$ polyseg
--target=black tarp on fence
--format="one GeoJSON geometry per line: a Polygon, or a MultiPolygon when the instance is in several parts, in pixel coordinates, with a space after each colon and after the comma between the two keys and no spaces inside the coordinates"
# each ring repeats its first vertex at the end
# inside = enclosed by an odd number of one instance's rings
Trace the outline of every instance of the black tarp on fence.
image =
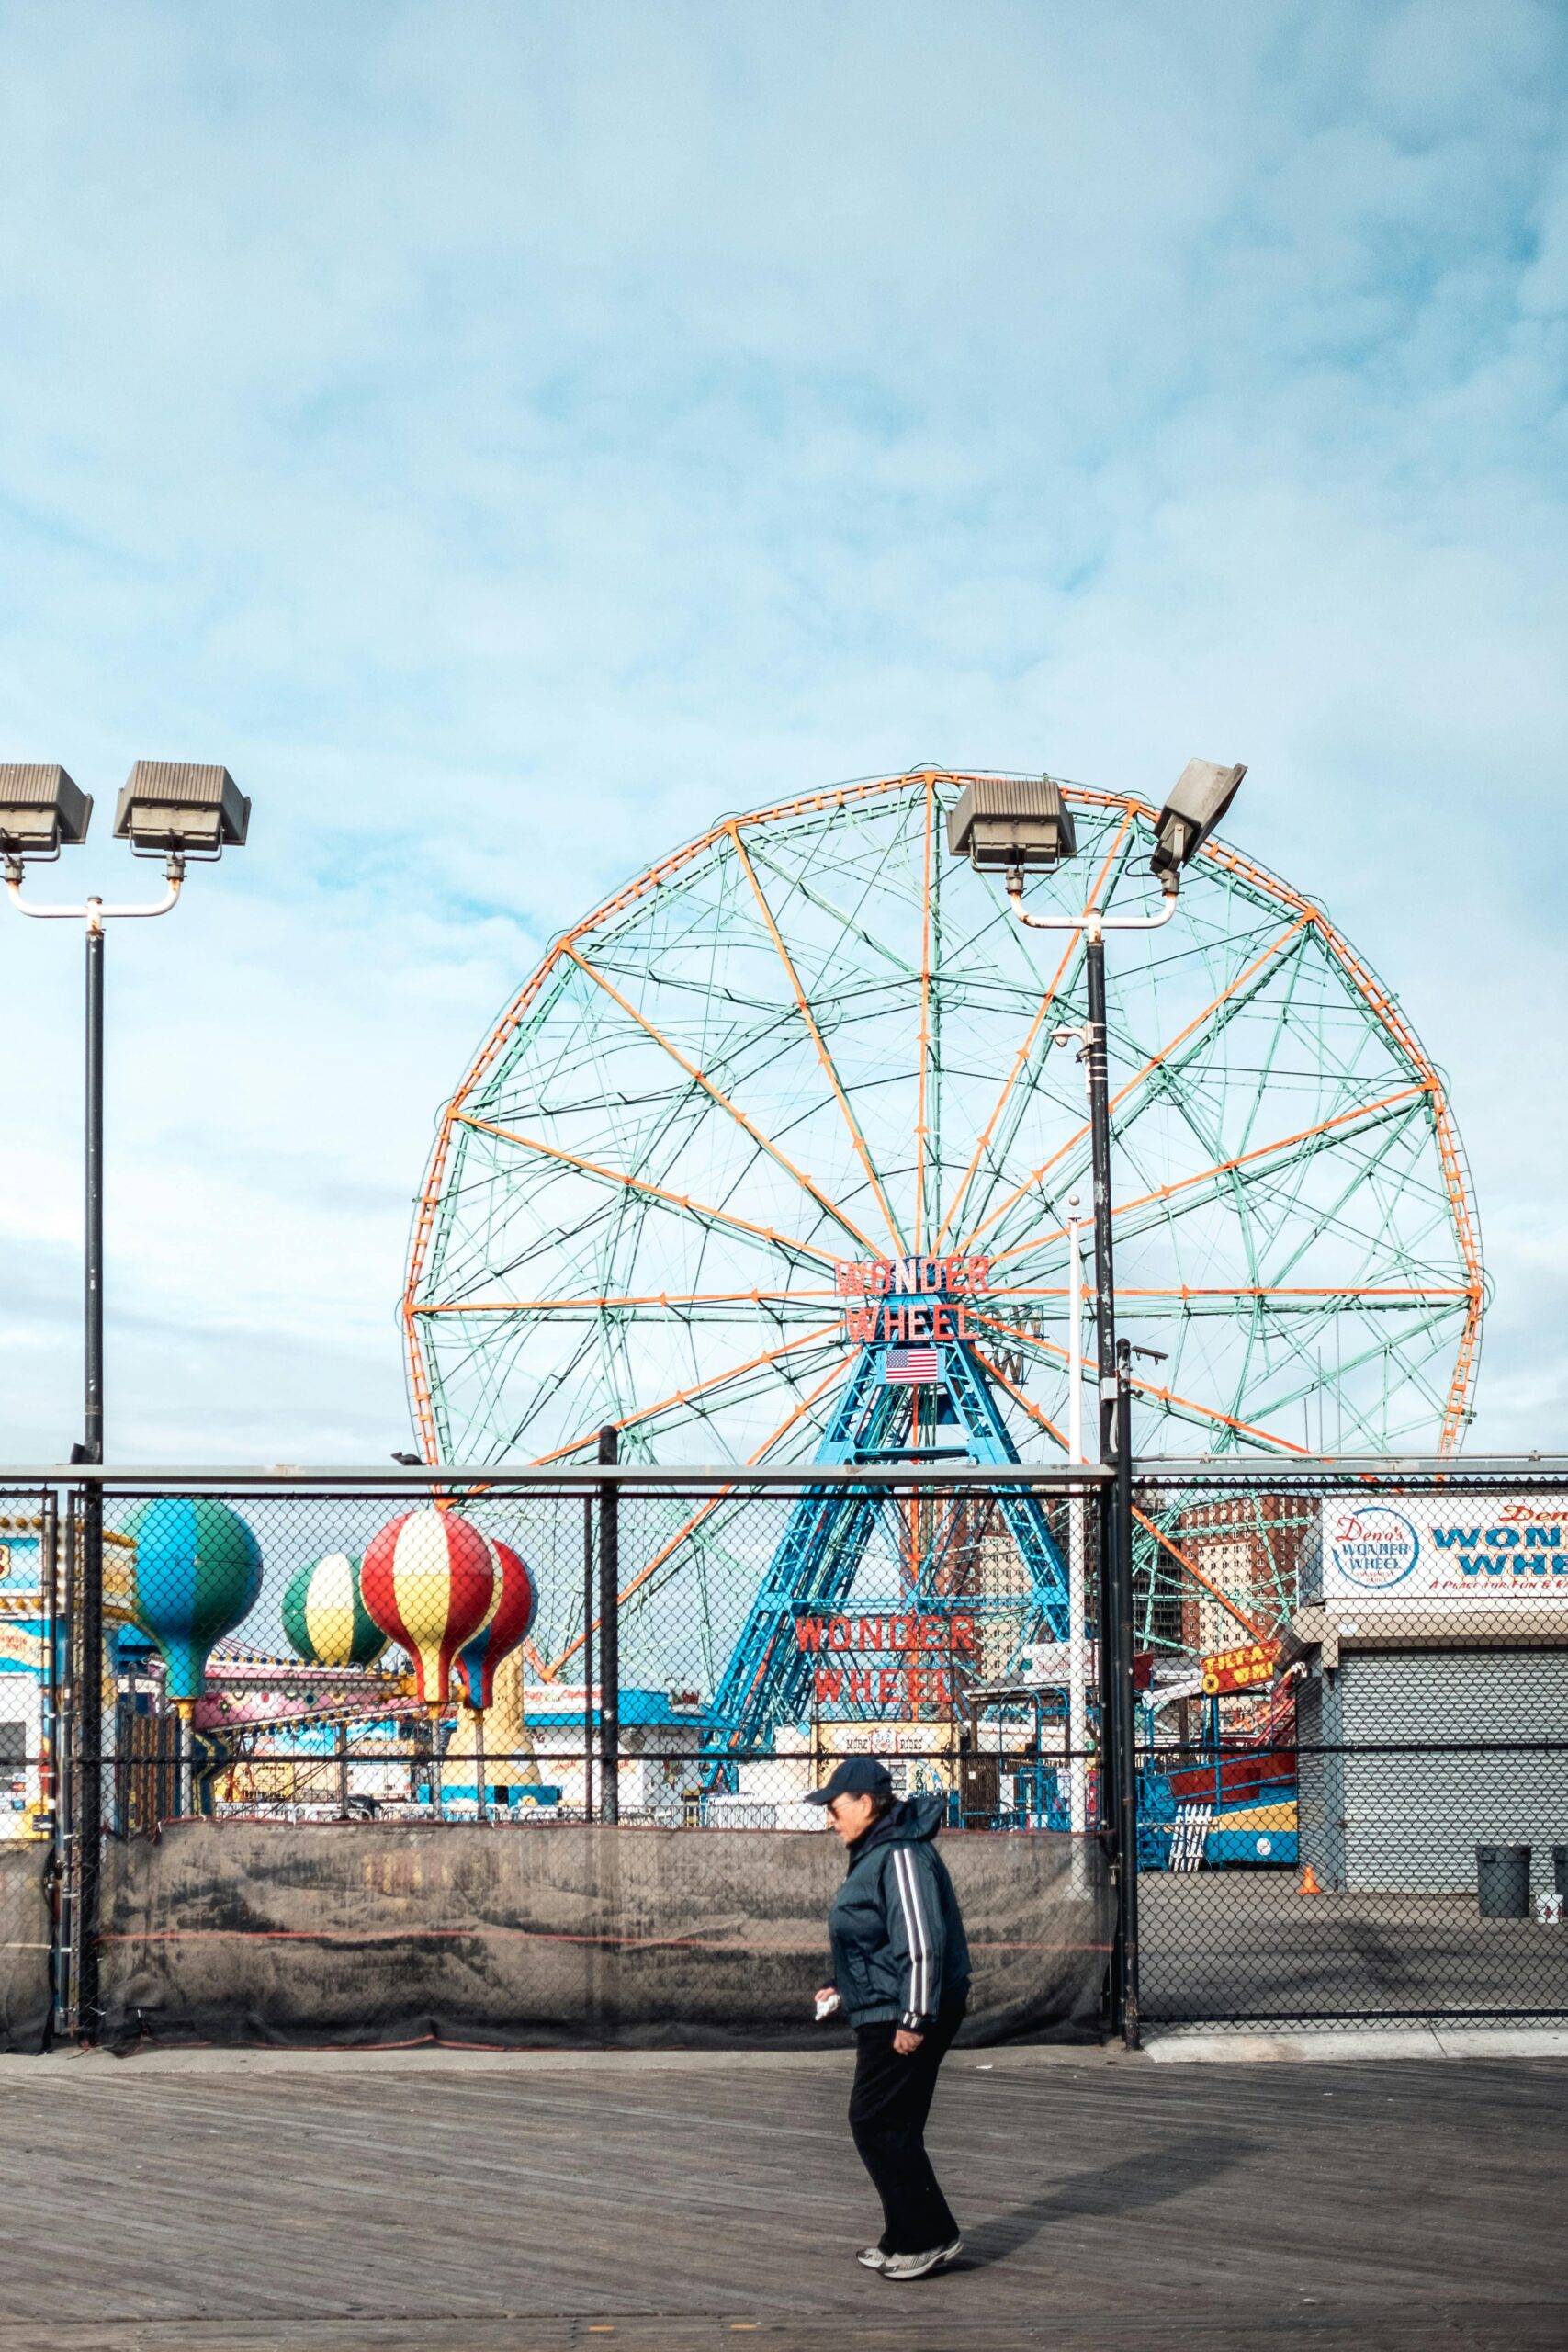
{"type": "MultiPolygon", "coordinates": [[[[820,2046],[827,2030],[811,2023],[811,1996],[826,1972],[826,1914],[844,1864],[839,1842],[823,1833],[546,1826],[511,1831],[476,1825],[188,1823],[117,1848],[106,1871],[101,1971],[106,2039],[121,2046],[145,2037],[371,2045],[422,2038],[502,2046],[595,2042],[637,2046],[820,2046]]],[[[1048,2032],[1088,2040],[1096,2032],[1111,1914],[1096,1845],[1053,1833],[945,1836],[942,1845],[964,1911],[976,1974],[967,2040],[983,2042],[1048,2032]]]]}
{"type": "Polygon", "coordinates": [[[0,1844],[0,2050],[35,2053],[46,2046],[52,2005],[52,1956],[54,1928],[49,1888],[50,1849],[39,1841],[0,1844]]]}

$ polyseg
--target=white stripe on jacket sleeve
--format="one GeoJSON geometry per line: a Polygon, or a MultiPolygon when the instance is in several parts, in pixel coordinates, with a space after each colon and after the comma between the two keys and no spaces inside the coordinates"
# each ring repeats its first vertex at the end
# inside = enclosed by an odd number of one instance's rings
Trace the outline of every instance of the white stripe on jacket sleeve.
{"type": "Polygon", "coordinates": [[[931,1948],[919,1883],[919,1877],[907,1847],[896,1846],[893,1850],[895,1875],[904,1912],[910,1958],[910,2000],[903,2021],[908,2030],[915,2030],[920,2018],[934,2015],[931,1979],[931,1948]]]}

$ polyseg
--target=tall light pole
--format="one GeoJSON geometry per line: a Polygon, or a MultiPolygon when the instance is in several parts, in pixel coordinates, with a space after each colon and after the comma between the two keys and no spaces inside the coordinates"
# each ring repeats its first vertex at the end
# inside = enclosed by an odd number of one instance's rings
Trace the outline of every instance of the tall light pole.
{"type": "MultiPolygon", "coordinates": [[[[140,855],[163,857],[166,888],[161,899],[135,905],[107,905],[95,895],[77,906],[34,905],[21,895],[27,863],[50,861],[85,840],[93,802],[57,763],[0,763],[0,870],[13,907],[31,920],[81,922],[85,937],[83,1434],[72,1459],[100,1465],[104,1458],[104,926],[111,920],[157,918],[176,905],[188,860],[216,860],[225,846],[243,845],[251,806],[223,766],[138,761],[118,799],[114,831],[140,855]]],[[[79,1605],[73,1640],[78,1785],[74,1813],[77,1966],[74,2004],[80,2028],[90,2038],[98,2020],[96,1920],[102,1818],[102,1491],[98,1481],[89,1481],[82,1498],[79,1605]]]]}
{"type": "Polygon", "coordinates": [[[1154,912],[1111,916],[1092,902],[1079,912],[1031,914],[1023,904],[1025,872],[1051,871],[1077,854],[1076,827],[1058,784],[1049,778],[980,778],[967,786],[948,820],[949,852],[967,856],[976,870],[1001,872],[1015,918],[1027,928],[1076,933],[1084,942],[1087,1019],[1078,1028],[1055,1032],[1058,1042],[1077,1038],[1082,1048],[1089,1091],[1093,1208],[1100,1459],[1119,1473],[1104,1506],[1100,1609],[1101,1720],[1098,1780],[1101,1834],[1107,1835],[1118,1883],[1118,1928],[1111,1970],[1111,2024],[1135,2047],[1138,2040],[1136,1779],[1133,1643],[1130,1385],[1119,1369],[1115,1323],[1105,933],[1154,931],[1174,918],[1182,871],[1228,810],[1247,769],[1190,760],[1158,813],[1151,869],[1160,883],[1161,903],[1154,912]]]}

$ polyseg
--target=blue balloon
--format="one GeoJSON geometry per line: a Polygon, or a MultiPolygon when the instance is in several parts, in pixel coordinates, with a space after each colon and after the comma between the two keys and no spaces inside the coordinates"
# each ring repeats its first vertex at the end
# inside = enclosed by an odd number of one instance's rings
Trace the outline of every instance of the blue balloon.
{"type": "Polygon", "coordinates": [[[156,1643],[166,1662],[166,1695],[175,1700],[194,1700],[204,1692],[206,1659],[214,1643],[242,1622],[259,1597],[263,1573],[262,1549],[250,1525],[224,1502],[205,1497],[163,1497],[137,1505],[125,1528],[136,1544],[133,1591],[133,1622],[156,1643]]]}

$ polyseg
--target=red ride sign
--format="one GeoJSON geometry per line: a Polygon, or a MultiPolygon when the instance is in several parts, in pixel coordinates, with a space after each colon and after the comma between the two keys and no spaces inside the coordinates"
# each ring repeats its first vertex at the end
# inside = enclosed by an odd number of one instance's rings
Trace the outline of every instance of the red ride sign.
{"type": "Polygon", "coordinates": [[[1278,1670],[1283,1646],[1280,1639],[1269,1639],[1208,1655],[1199,1659],[1204,1694],[1212,1696],[1234,1692],[1272,1681],[1278,1670]]]}
{"type": "Polygon", "coordinates": [[[835,1262],[835,1292],[838,1297],[867,1301],[866,1305],[845,1307],[844,1337],[852,1343],[904,1346],[967,1340],[972,1335],[968,1300],[989,1290],[992,1260],[985,1256],[929,1256],[835,1262]]]}
{"type": "Polygon", "coordinates": [[[794,1626],[796,1648],[814,1655],[814,1696],[818,1706],[845,1703],[894,1709],[911,1715],[924,1706],[950,1707],[963,1699],[962,1676],[977,1662],[976,1622],[972,1611],[953,1611],[945,1615],[910,1612],[796,1616],[794,1626]],[[858,1654],[892,1651],[908,1653],[908,1663],[901,1666],[856,1664],[858,1654]],[[832,1663],[824,1662],[822,1653],[838,1653],[832,1663]]]}

